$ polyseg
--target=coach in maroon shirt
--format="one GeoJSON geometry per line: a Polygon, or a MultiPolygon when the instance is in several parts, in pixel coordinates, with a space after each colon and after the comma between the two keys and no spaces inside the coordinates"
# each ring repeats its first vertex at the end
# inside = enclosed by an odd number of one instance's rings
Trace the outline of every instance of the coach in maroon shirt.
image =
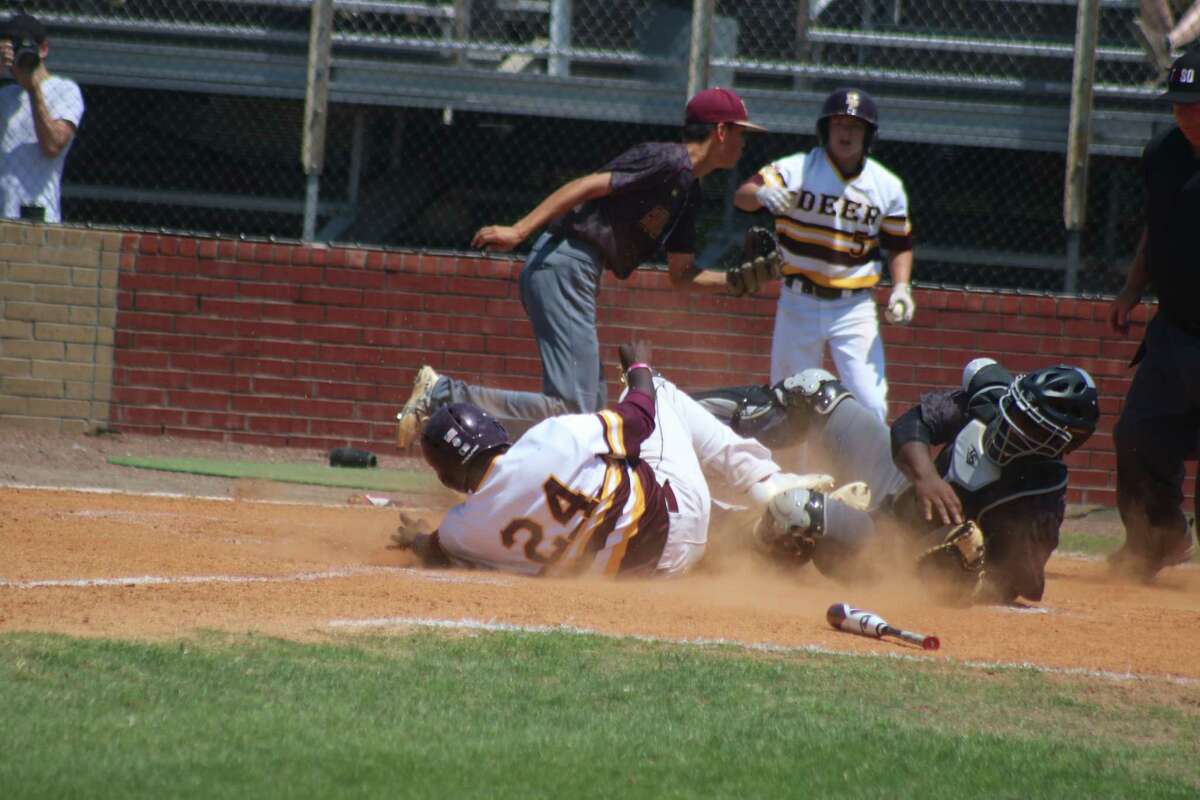
{"type": "Polygon", "coordinates": [[[515,224],[485,226],[475,234],[471,246],[489,251],[510,251],[539,229],[545,228],[525,263],[519,282],[522,302],[530,318],[539,349],[544,376],[542,393],[489,389],[438,375],[426,366],[419,373],[413,394],[400,416],[398,444],[407,448],[431,412],[450,402],[472,403],[518,430],[555,414],[594,412],[607,404],[596,327],[596,300],[602,272],[606,269],[624,280],[662,248],[666,253],[672,287],[725,291],[725,274],[698,269],[695,264],[695,222],[701,199],[700,178],[716,170],[734,168],[742,154],[744,131],[765,129],[749,121],[745,104],[735,92],[715,87],[699,92],[689,101],[680,142],[642,143],[624,152],[597,171],[561,186],[515,224]]]}

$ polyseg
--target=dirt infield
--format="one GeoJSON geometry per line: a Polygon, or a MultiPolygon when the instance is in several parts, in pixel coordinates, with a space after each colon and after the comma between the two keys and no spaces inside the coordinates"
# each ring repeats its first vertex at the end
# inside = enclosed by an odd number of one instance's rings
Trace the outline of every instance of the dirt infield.
{"type": "Polygon", "coordinates": [[[1070,669],[1200,681],[1200,569],[1172,569],[1148,586],[1113,581],[1099,561],[1057,556],[1050,563],[1046,600],[1032,607],[951,609],[929,607],[910,586],[896,584],[848,590],[808,569],[790,580],[734,555],[679,581],[536,580],[478,572],[438,572],[413,569],[404,553],[386,548],[397,510],[349,504],[350,491],[230,481],[112,467],[103,461],[110,454],[215,455],[253,459],[320,459],[324,454],[154,439],[73,437],[0,431],[0,521],[0,631],[50,631],[89,636],[156,638],[207,628],[309,639],[364,625],[474,621],[531,626],[565,625],[600,631],[678,639],[721,639],[770,646],[811,646],[828,650],[923,655],[914,645],[869,640],[833,631],[823,622],[826,607],[841,601],[872,609],[898,625],[941,636],[944,648],[932,658],[1070,669]],[[17,488],[12,484],[106,488],[213,496],[219,499],[17,488]]]}

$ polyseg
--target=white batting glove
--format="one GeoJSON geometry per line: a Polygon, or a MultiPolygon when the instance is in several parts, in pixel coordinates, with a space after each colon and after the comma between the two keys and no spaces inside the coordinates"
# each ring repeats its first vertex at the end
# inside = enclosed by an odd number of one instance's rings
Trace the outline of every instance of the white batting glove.
{"type": "Polygon", "coordinates": [[[892,290],[885,313],[887,321],[894,324],[907,324],[912,321],[915,311],[915,303],[908,283],[897,283],[892,290]]]}
{"type": "Polygon", "coordinates": [[[796,207],[797,195],[782,187],[763,185],[756,192],[755,196],[761,206],[777,216],[785,215],[790,210],[796,207]]]}

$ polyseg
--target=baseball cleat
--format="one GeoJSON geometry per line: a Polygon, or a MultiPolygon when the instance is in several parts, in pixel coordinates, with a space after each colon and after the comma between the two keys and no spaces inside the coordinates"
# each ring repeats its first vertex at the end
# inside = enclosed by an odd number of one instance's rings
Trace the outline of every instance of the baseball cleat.
{"type": "Polygon", "coordinates": [[[401,412],[397,414],[397,447],[403,450],[409,449],[417,437],[425,421],[431,413],[431,393],[440,376],[431,366],[423,365],[418,372],[414,380],[413,389],[401,412]]]}

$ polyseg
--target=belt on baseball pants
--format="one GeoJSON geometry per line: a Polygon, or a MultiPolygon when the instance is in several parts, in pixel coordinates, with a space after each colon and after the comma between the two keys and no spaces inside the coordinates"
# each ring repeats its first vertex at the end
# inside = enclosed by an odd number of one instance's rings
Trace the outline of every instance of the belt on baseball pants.
{"type": "Polygon", "coordinates": [[[816,298],[828,300],[839,299],[867,291],[867,287],[844,289],[824,286],[817,284],[802,274],[785,275],[785,283],[790,288],[799,282],[801,293],[811,295],[816,298]]]}

